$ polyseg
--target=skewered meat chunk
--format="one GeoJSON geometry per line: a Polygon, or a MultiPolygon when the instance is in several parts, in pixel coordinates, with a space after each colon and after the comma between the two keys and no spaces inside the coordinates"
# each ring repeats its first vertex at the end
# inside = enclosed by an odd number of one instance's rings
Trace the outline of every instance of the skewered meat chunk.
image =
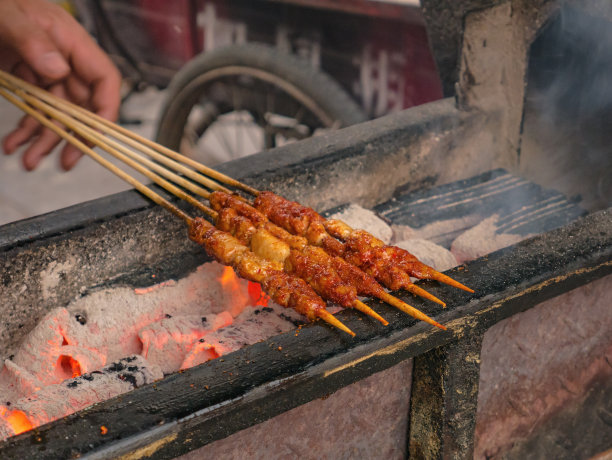
{"type": "Polygon", "coordinates": [[[254,201],[254,206],[277,225],[292,233],[306,237],[309,243],[314,245],[323,247],[330,255],[337,256],[343,256],[344,250],[344,245],[339,241],[328,234],[324,227],[325,219],[313,210],[298,203],[287,200],[271,192],[261,192],[254,201]]]}
{"type": "Polygon", "coordinates": [[[334,268],[328,255],[322,249],[310,246],[307,246],[303,251],[291,250],[290,256],[285,260],[285,267],[289,273],[292,273],[308,282],[315,290],[325,297],[333,301],[346,308],[352,307],[357,299],[357,291],[355,287],[343,281],[334,268]]]}
{"type": "Polygon", "coordinates": [[[249,245],[255,254],[268,260],[281,263],[286,273],[296,276],[307,282],[319,295],[344,307],[352,307],[357,299],[356,289],[346,283],[339,277],[331,263],[331,259],[322,249],[311,246],[305,245],[300,250],[290,249],[289,245],[269,232],[265,227],[271,227],[265,225],[258,229],[246,217],[240,216],[233,208],[223,208],[219,213],[218,224],[222,230],[227,230],[244,245],[249,245]]]}
{"type": "Polygon", "coordinates": [[[233,195],[225,192],[216,191],[211,193],[208,199],[212,208],[219,213],[224,208],[232,208],[240,215],[249,219],[254,225],[258,226],[266,222],[268,219],[264,214],[253,207],[237,195],[233,195]]]}
{"type": "Polygon", "coordinates": [[[238,233],[244,234],[246,229],[236,227],[236,225],[251,225],[253,233],[255,229],[263,227],[273,235],[285,242],[293,249],[301,249],[309,243],[304,237],[293,234],[278,226],[273,224],[269,221],[268,217],[236,195],[232,195],[224,192],[217,191],[210,194],[209,200],[213,209],[219,213],[219,217],[217,223],[217,227],[234,235],[238,233]],[[244,219],[240,219],[235,216],[241,216],[244,219]],[[242,224],[247,221],[249,224],[242,224]],[[237,233],[233,231],[235,229],[237,233]]]}
{"type": "Polygon", "coordinates": [[[279,305],[292,308],[312,320],[318,317],[354,336],[353,332],[345,326],[325,309],[326,304],[304,280],[282,272],[282,264],[266,260],[253,254],[249,249],[233,236],[212,226],[209,222],[201,218],[196,218],[191,221],[189,232],[190,239],[204,246],[207,252],[222,264],[232,266],[239,276],[248,280],[260,283],[265,292],[279,305]]]}

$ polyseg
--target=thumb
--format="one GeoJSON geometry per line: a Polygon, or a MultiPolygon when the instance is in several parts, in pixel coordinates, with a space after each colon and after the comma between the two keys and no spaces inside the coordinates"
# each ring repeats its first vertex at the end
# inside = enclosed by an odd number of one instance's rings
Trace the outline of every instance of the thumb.
{"type": "Polygon", "coordinates": [[[55,81],[66,77],[70,72],[70,66],[65,58],[47,34],[43,31],[39,29],[29,28],[28,34],[25,39],[21,40],[16,43],[16,48],[25,63],[29,65],[38,76],[48,80],[55,81]]]}

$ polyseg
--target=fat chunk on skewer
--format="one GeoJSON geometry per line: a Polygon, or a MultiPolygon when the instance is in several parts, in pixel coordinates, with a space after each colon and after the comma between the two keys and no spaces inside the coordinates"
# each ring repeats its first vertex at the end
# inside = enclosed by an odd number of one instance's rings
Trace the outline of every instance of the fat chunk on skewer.
{"type": "Polygon", "coordinates": [[[204,219],[196,218],[191,221],[189,231],[190,239],[204,246],[208,253],[222,264],[232,266],[240,277],[260,283],[265,292],[277,303],[282,306],[292,308],[312,320],[320,318],[354,337],[355,333],[347,327],[326,310],[326,304],[305,281],[282,272],[282,265],[277,262],[271,262],[257,256],[230,234],[217,229],[204,219]]]}

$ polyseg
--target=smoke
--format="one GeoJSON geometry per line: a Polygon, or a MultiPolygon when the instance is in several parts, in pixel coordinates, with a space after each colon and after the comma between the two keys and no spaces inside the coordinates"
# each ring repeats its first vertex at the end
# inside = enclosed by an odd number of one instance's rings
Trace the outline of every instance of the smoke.
{"type": "Polygon", "coordinates": [[[526,174],[568,194],[581,194],[585,208],[593,210],[609,207],[612,201],[612,3],[581,2],[580,6],[564,3],[559,12],[543,29],[533,44],[530,52],[524,135],[526,139],[521,154],[521,167],[526,174]]]}

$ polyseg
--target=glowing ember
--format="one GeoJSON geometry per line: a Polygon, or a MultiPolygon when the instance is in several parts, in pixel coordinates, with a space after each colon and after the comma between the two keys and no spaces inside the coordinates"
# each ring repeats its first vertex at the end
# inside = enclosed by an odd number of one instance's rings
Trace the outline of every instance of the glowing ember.
{"type": "Polygon", "coordinates": [[[28,418],[25,413],[19,410],[11,410],[4,407],[0,406],[0,419],[6,421],[14,433],[16,435],[30,430],[34,427],[28,418]]]}
{"type": "Polygon", "coordinates": [[[60,361],[59,365],[70,377],[67,378],[74,378],[79,376],[82,374],[81,369],[79,362],[75,359],[69,356],[62,355],[59,359],[60,361]]]}

